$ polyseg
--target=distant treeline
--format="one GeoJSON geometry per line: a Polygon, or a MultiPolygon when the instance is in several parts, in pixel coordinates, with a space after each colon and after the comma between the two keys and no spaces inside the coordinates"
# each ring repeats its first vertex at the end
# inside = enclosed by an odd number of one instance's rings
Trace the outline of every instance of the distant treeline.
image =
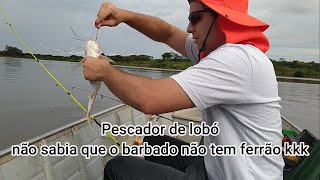
{"type": "MultiPolygon", "coordinates": [[[[12,57],[21,58],[34,59],[34,58],[31,54],[27,53],[23,53],[22,50],[18,49],[18,48],[6,45],[4,50],[2,51],[0,51],[0,56],[12,57]]],[[[79,62],[84,57],[74,55],[68,56],[69,57],[63,56],[62,56],[44,55],[40,54],[34,54],[38,59],[47,60],[65,61],[74,62],[79,62]]]]}
{"type": "Polygon", "coordinates": [[[292,61],[294,62],[283,61],[279,61],[271,60],[274,66],[275,70],[277,76],[298,77],[311,78],[315,78],[320,79],[320,63],[317,63],[313,61],[311,62],[303,62],[296,60],[292,61]]]}
{"type": "MultiPolygon", "coordinates": [[[[115,61],[117,65],[137,66],[142,67],[162,68],[183,70],[191,66],[192,64],[190,60],[183,57],[176,53],[172,52],[167,52],[161,55],[162,59],[155,59],[151,56],[145,55],[138,55],[120,56],[122,55],[108,56],[115,61]]],[[[274,66],[277,76],[297,77],[314,78],[320,79],[320,63],[313,62],[303,62],[296,60],[292,62],[287,61],[281,57],[280,60],[274,60],[270,59],[274,66]]],[[[32,55],[28,53],[24,53],[19,49],[15,47],[6,46],[4,50],[0,52],[0,56],[12,57],[33,59],[32,55]]],[[[34,54],[38,59],[49,60],[63,61],[74,62],[79,62],[84,57],[75,55],[67,56],[56,56],[50,55],[34,54]]]]}

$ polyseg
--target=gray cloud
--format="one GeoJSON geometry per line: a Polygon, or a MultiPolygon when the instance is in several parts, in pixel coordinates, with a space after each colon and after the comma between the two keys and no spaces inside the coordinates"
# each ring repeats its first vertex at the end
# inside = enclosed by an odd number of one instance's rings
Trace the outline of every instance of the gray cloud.
{"type": "Polygon", "coordinates": [[[293,1],[286,0],[280,1],[251,1],[249,8],[249,13],[261,19],[270,24],[270,28],[265,32],[270,41],[271,47],[270,51],[266,54],[271,57],[277,59],[281,57],[291,60],[297,60],[314,61],[319,62],[319,0],[293,1]]]}
{"type": "Polygon", "coordinates": [[[285,15],[301,14],[302,15],[311,14],[315,15],[320,12],[319,11],[319,1],[315,0],[294,1],[288,0],[283,0],[279,1],[257,1],[259,2],[250,1],[249,8],[251,10],[253,10],[253,12],[258,13],[259,11],[268,12],[269,12],[269,15],[276,15],[280,14],[285,15]]]}
{"type": "MultiPolygon", "coordinates": [[[[102,0],[96,1],[79,0],[75,1],[69,0],[58,1],[46,0],[0,0],[0,4],[4,9],[8,17],[19,33],[22,38],[35,53],[62,54],[68,54],[67,52],[77,53],[83,56],[83,42],[77,41],[72,39],[74,36],[69,26],[71,25],[79,36],[85,39],[95,38],[96,30],[93,25],[98,10],[103,2],[102,0]],[[53,51],[54,49],[65,51],[65,53],[58,53],[53,51]],[[40,42],[44,44],[47,48],[42,47],[40,42]]],[[[265,33],[269,39],[271,47],[267,54],[270,57],[276,59],[283,57],[289,60],[298,60],[315,61],[319,62],[319,0],[289,1],[290,0],[272,1],[265,0],[255,1],[249,1],[249,14],[254,16],[270,24],[270,28],[265,33]]],[[[145,54],[158,57],[165,52],[172,50],[169,47],[163,44],[151,41],[146,37],[124,24],[122,24],[115,28],[102,28],[99,32],[99,41],[102,47],[107,54],[119,54],[123,55],[136,54],[145,54]]],[[[178,1],[163,0],[159,1],[145,0],[134,1],[130,0],[110,0],[113,4],[121,8],[156,16],[184,30],[186,29],[188,23],[187,19],[189,8],[188,4],[186,0],[178,1]]],[[[12,45],[24,50],[24,49],[1,17],[0,24],[0,49],[3,49],[5,45],[12,45]]]]}

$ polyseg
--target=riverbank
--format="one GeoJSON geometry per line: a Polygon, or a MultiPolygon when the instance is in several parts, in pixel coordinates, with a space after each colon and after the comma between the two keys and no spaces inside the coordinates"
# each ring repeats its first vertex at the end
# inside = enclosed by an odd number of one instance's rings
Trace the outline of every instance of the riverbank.
{"type": "MultiPolygon", "coordinates": [[[[310,78],[305,78],[293,77],[277,76],[277,80],[281,82],[290,82],[299,83],[316,84],[320,84],[320,79],[310,78]]],[[[176,73],[183,71],[181,70],[171,69],[155,68],[141,67],[133,66],[115,65],[113,65],[119,68],[134,69],[154,71],[158,71],[173,72],[178,72],[176,73]]]]}
{"type": "MultiPolygon", "coordinates": [[[[291,82],[320,83],[316,79],[320,79],[320,63],[313,62],[306,62],[294,61],[290,62],[286,61],[276,61],[271,59],[277,76],[279,76],[279,80],[283,81],[283,80],[291,82]]],[[[153,57],[145,55],[134,55],[126,56],[117,55],[113,56],[108,56],[116,62],[116,65],[129,67],[130,68],[134,67],[141,68],[162,69],[166,69],[170,71],[180,71],[186,69],[193,65],[189,59],[154,59],[153,57]]],[[[61,61],[70,62],[79,62],[84,57],[72,55],[68,57],[66,56],[57,56],[47,55],[35,54],[36,57],[40,59],[47,60],[61,61]]],[[[0,50],[0,56],[9,57],[21,58],[34,59],[30,54],[24,53],[17,55],[13,55],[9,56],[4,53],[0,50]]]]}

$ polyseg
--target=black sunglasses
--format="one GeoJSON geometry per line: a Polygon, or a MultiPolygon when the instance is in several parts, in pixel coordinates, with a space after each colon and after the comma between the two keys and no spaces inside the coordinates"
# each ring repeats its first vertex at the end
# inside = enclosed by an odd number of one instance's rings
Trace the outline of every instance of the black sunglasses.
{"type": "Polygon", "coordinates": [[[202,10],[191,12],[188,17],[189,22],[193,25],[195,25],[201,18],[201,13],[204,12],[209,12],[212,10],[208,9],[202,9],[202,10]]]}

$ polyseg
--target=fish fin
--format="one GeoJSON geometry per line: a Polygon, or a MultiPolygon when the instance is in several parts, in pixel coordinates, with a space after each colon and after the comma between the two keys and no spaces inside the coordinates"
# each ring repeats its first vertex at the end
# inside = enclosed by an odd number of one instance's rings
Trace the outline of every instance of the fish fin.
{"type": "Polygon", "coordinates": [[[93,127],[91,123],[91,114],[90,116],[91,109],[96,98],[96,96],[98,92],[101,85],[101,81],[90,81],[90,83],[92,86],[92,90],[88,98],[89,98],[87,114],[87,121],[92,130],[93,130],[93,127]]]}

